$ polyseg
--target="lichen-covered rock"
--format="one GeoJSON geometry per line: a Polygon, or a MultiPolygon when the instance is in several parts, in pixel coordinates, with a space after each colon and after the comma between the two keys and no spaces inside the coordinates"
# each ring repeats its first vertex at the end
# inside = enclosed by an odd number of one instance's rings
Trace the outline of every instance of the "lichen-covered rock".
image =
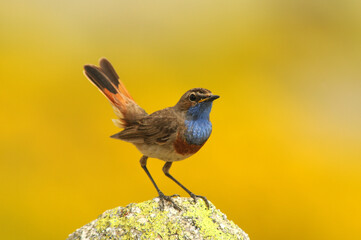
{"type": "Polygon", "coordinates": [[[169,239],[173,240],[180,239],[236,239],[249,240],[248,235],[241,229],[231,221],[211,203],[208,210],[203,200],[199,199],[195,205],[192,198],[185,198],[177,197],[173,200],[182,208],[180,212],[165,202],[164,211],[159,210],[159,198],[136,204],[132,203],[125,207],[119,207],[106,211],[95,220],[77,230],[73,233],[69,235],[68,240],[103,239],[160,239],[169,239]]]}

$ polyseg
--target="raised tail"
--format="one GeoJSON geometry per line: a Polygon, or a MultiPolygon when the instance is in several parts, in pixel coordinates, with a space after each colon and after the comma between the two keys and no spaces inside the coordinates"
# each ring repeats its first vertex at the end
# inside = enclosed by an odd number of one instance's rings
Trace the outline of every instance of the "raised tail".
{"type": "Polygon", "coordinates": [[[100,67],[93,65],[84,65],[84,73],[87,78],[105,95],[110,102],[113,108],[115,113],[119,119],[113,119],[114,124],[120,128],[124,128],[130,125],[141,118],[147,115],[147,114],[133,99],[127,90],[122,82],[120,81],[118,76],[110,62],[106,58],[101,58],[99,62],[100,67]]]}

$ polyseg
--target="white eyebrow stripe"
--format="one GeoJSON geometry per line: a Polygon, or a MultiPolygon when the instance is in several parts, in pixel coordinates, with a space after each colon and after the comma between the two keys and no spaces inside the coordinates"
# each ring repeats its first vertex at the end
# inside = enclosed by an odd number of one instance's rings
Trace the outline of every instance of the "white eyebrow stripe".
{"type": "Polygon", "coordinates": [[[206,98],[211,96],[211,94],[209,93],[205,94],[201,93],[198,93],[197,95],[202,98],[206,98]]]}

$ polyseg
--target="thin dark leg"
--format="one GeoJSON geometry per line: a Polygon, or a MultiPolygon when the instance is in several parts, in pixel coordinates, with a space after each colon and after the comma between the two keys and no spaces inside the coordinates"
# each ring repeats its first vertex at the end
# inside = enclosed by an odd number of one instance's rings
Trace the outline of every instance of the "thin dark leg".
{"type": "Polygon", "coordinates": [[[141,167],[142,167],[150,179],[156,189],[158,193],[162,193],[161,192],[151,175],[146,166],[148,157],[146,156],[142,156],[142,158],[140,160],[141,167]]]}
{"type": "Polygon", "coordinates": [[[140,160],[141,167],[143,168],[146,173],[156,189],[159,195],[160,201],[160,206],[161,210],[164,210],[164,201],[166,201],[171,202],[175,209],[176,208],[177,210],[181,210],[172,199],[170,196],[167,196],[162,193],[155,182],[151,175],[146,166],[148,157],[146,156],[142,156],[142,157],[140,160]]]}
{"type": "Polygon", "coordinates": [[[193,198],[196,203],[197,199],[198,198],[202,198],[206,204],[209,209],[209,204],[207,198],[204,196],[196,195],[194,194],[178,181],[171,175],[170,175],[169,171],[171,166],[172,166],[172,162],[166,162],[163,168],[163,173],[164,171],[165,175],[171,179],[181,187],[193,198]]]}

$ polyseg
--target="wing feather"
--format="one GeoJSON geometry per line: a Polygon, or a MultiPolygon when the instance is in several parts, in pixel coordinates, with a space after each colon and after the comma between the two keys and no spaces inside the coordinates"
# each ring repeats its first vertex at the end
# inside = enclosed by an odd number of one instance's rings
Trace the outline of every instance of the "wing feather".
{"type": "Polygon", "coordinates": [[[179,123],[178,125],[179,119],[175,113],[169,108],[167,108],[156,112],[144,118],[134,125],[126,128],[122,131],[112,136],[114,138],[120,139],[126,141],[134,143],[142,143],[153,144],[153,143],[161,145],[166,143],[173,137],[174,137],[180,125],[179,123]]]}

